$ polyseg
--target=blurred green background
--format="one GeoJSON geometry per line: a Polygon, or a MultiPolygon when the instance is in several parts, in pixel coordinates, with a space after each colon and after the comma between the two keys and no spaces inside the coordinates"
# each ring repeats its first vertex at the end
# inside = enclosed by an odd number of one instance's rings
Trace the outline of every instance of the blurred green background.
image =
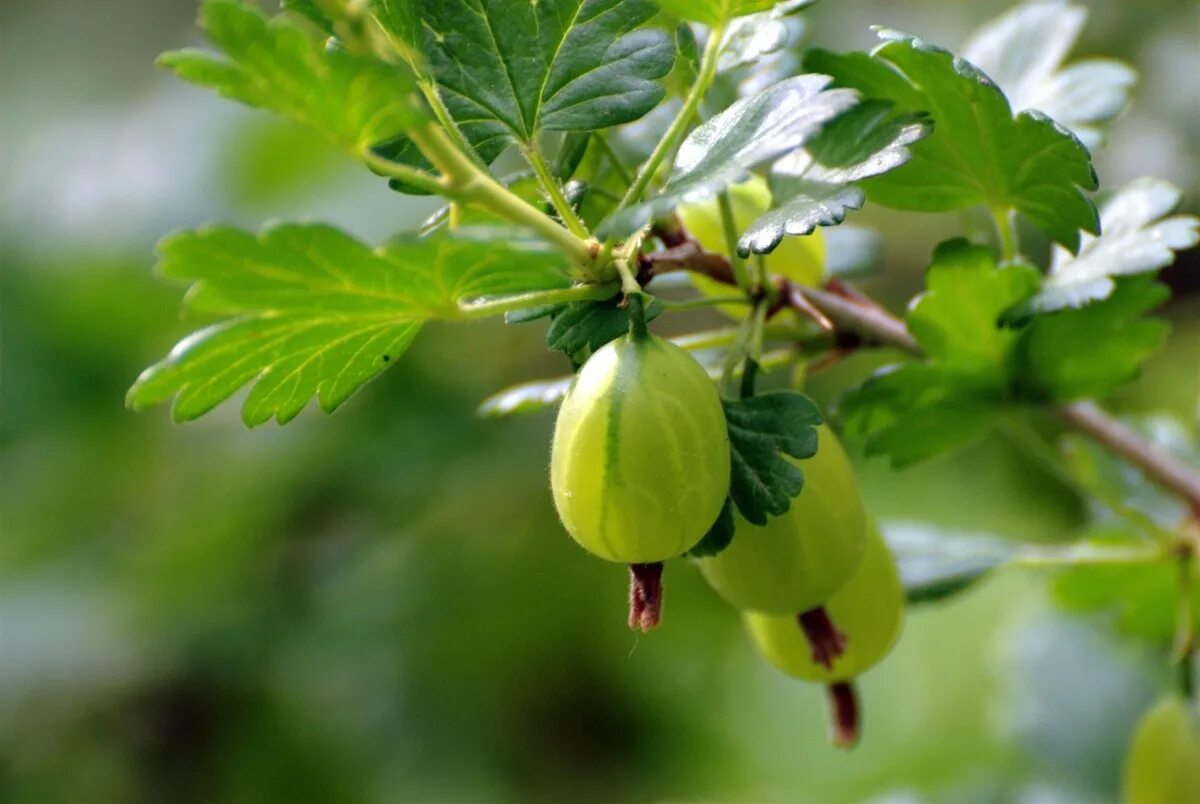
{"type": "MultiPolygon", "coordinates": [[[[587,557],[558,528],[546,484],[551,415],[505,423],[476,420],[473,406],[496,387],[566,369],[542,348],[540,325],[430,326],[405,359],[330,418],[311,409],[288,427],[242,428],[234,403],[190,426],[172,426],[164,410],[134,416],[121,401],[132,379],[189,328],[177,315],[180,290],[151,278],[153,241],[168,230],[218,220],[253,228],[274,217],[326,219],[374,242],[419,222],[431,204],[400,196],[302,131],[177,82],[151,65],[158,51],[198,41],[192,0],[9,0],[0,5],[0,241],[3,365],[0,435],[0,801],[748,800],[753,801],[1111,801],[1130,727],[1167,677],[1161,651],[1113,637],[1105,621],[1058,614],[1047,601],[1045,574],[1008,570],[952,603],[911,612],[901,644],[864,682],[865,742],[850,754],[826,745],[822,691],[777,675],[754,658],[732,613],[683,562],[668,568],[665,625],[643,638],[624,626],[625,571],[587,557]]],[[[1200,20],[1194,2],[1096,2],[1078,54],[1112,54],[1132,62],[1143,74],[1132,110],[1117,122],[1097,163],[1105,187],[1153,173],[1183,186],[1188,209],[1200,207],[1200,20]]],[[[875,463],[862,463],[865,493],[875,516],[1034,541],[1068,540],[1079,531],[1086,505],[998,437],[959,454],[898,475],[875,463]]],[[[1006,4],[936,0],[826,0],[809,14],[811,40],[832,47],[868,47],[870,23],[885,23],[951,46],[1006,4]]],[[[1174,337],[1140,380],[1111,403],[1126,412],[1171,412],[1195,428],[1200,370],[1200,301],[1194,251],[1172,269],[1174,337]]],[[[927,255],[958,219],[864,213],[858,220],[891,231],[884,274],[866,285],[897,307],[917,288],[927,255]]],[[[857,360],[821,377],[811,391],[826,403],[868,365],[857,360]]]]}

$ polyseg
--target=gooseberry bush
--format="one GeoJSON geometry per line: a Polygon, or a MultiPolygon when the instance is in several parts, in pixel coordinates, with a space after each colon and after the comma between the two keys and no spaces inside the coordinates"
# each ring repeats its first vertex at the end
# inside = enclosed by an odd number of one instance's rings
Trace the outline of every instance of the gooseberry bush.
{"type": "MultiPolygon", "coordinates": [[[[186,80],[316,129],[400,193],[441,197],[442,209],[378,246],[327,225],[283,222],[254,233],[217,225],[171,235],[159,245],[161,275],[189,283],[187,310],[212,319],[139,377],[127,396],[134,409],[172,400],[175,420],[197,419],[245,387],[244,423],[289,422],[313,399],[328,413],[400,358],[426,323],[503,316],[511,326],[545,326],[547,346],[569,361],[572,376],[514,386],[482,402],[481,414],[499,418],[560,406],[549,463],[553,498],[567,533],[591,554],[631,567],[630,626],[646,630],[660,621],[663,563],[684,556],[738,610],[759,653],[787,674],[829,687],[836,743],[858,740],[860,707],[852,681],[885,656],[899,634],[904,606],[949,598],[1001,564],[1053,567],[1055,594],[1068,609],[1117,611],[1117,625],[1165,647],[1190,702],[1200,592],[1194,581],[1200,545],[1200,481],[1183,439],[1108,416],[1094,401],[1132,379],[1168,333],[1155,311],[1169,295],[1155,274],[1197,241],[1197,220],[1171,214],[1180,192],[1159,178],[1099,191],[1091,155],[1125,104],[1135,76],[1115,60],[1064,61],[1086,15],[1077,5],[1034,0],[988,23],[957,52],[888,28],[870,53],[801,47],[807,0],[291,0],[271,19],[245,0],[204,0],[199,22],[214,49],[169,51],[160,62],[186,80]],[[1001,427],[1094,502],[1095,524],[1074,543],[1051,547],[877,530],[838,436],[900,468],[959,448],[1001,427]],[[913,213],[960,212],[965,234],[933,250],[922,291],[899,318],[851,286],[853,276],[877,270],[880,234],[842,224],[866,203],[913,213]],[[824,411],[801,391],[804,379],[856,351],[881,349],[887,364],[824,411]],[[728,325],[667,339],[649,331],[655,320],[705,306],[719,309],[728,325]]],[[[1196,792],[1196,706],[1187,701],[1153,714],[1131,760],[1130,785],[1196,792]],[[1173,757],[1182,770],[1144,769],[1173,757]]]]}

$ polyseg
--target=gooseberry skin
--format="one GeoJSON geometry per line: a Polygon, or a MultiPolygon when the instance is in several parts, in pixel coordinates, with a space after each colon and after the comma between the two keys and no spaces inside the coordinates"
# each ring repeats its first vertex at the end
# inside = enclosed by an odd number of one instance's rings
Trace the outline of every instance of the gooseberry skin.
{"type": "Polygon", "coordinates": [[[731,544],[715,556],[696,559],[701,572],[712,587],[735,608],[795,616],[825,603],[850,579],[860,564],[867,538],[868,520],[852,465],[833,431],[824,425],[818,427],[818,451],[813,458],[797,462],[805,477],[804,487],[784,515],[769,518],[764,526],[755,525],[736,514],[735,534],[731,544]]]}
{"type": "MultiPolygon", "coordinates": [[[[770,254],[765,255],[767,270],[805,287],[815,287],[821,285],[825,272],[825,249],[823,231],[819,228],[806,237],[787,236],[770,254]]],[[[714,198],[703,201],[681,205],[677,212],[685,228],[708,251],[729,253],[718,205],[714,198]]],[[[742,233],[759,217],[771,208],[772,198],[767,182],[759,176],[752,176],[749,180],[729,188],[730,199],[737,232],[742,233]]],[[[729,295],[729,288],[713,280],[697,275],[692,279],[703,292],[719,295],[729,295]]]]}
{"type": "Polygon", "coordinates": [[[723,409],[713,382],[695,359],[683,349],[651,334],[640,338],[625,335],[595,352],[576,376],[558,414],[551,453],[551,484],[557,510],[568,533],[585,549],[601,558],[622,563],[653,563],[684,554],[700,540],[716,520],[729,490],[730,450],[723,409]]]}
{"type": "Polygon", "coordinates": [[[794,616],[782,616],[753,612],[743,613],[743,621],[753,643],[765,660],[787,674],[804,680],[828,684],[848,681],[869,669],[885,657],[897,640],[902,626],[904,606],[904,593],[895,561],[877,529],[872,526],[869,531],[865,553],[858,571],[825,605],[831,619],[847,638],[846,649],[829,670],[812,660],[812,650],[794,616]]]}
{"type": "Polygon", "coordinates": [[[1184,802],[1200,802],[1200,714],[1180,695],[1170,695],[1162,699],[1144,715],[1135,731],[1126,760],[1124,771],[1124,800],[1130,804],[1180,804],[1184,802]]]}

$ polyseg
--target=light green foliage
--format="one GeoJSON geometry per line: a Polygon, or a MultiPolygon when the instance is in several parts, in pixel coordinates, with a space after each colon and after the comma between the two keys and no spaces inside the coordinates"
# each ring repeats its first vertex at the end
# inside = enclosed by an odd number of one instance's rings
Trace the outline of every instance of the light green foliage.
{"type": "Polygon", "coordinates": [[[609,343],[589,358],[565,397],[556,422],[551,457],[551,482],[555,503],[566,530],[582,547],[604,559],[626,563],[651,563],[682,555],[702,538],[721,510],[729,483],[730,451],[720,401],[711,380],[697,361],[681,348],[654,336],[623,337],[609,343]]]}
{"type": "Polygon", "coordinates": [[[734,18],[768,10],[776,4],[776,0],[654,0],[663,10],[682,19],[703,23],[710,26],[722,24],[734,18]]]}
{"type": "Polygon", "coordinates": [[[924,361],[889,367],[878,373],[843,400],[840,412],[849,433],[866,437],[868,453],[889,455],[895,465],[909,464],[967,442],[987,431],[1004,405],[1013,376],[1013,354],[1020,334],[1002,323],[1004,314],[1033,295],[1037,287],[1037,272],[1028,265],[1016,264],[998,267],[990,250],[958,240],[939,245],[926,275],[928,290],[912,303],[907,317],[909,328],[928,356],[924,361]]]}
{"type": "Polygon", "coordinates": [[[913,158],[899,170],[863,183],[870,199],[886,206],[919,211],[945,211],[980,205],[996,210],[1017,209],[1055,241],[1074,251],[1079,247],[1079,231],[1099,233],[1098,213],[1082,190],[1095,190],[1097,182],[1087,150],[1071,133],[1036,111],[1014,114],[1002,91],[985,75],[955,55],[907,35],[882,30],[883,44],[870,56],[860,53],[838,54],[817,50],[806,56],[805,68],[834,75],[839,85],[859,89],[866,97],[892,101],[899,111],[929,112],[935,132],[911,148],[913,158]]]}
{"type": "Polygon", "coordinates": [[[270,110],[317,129],[340,146],[356,154],[401,132],[425,115],[415,91],[413,77],[405,68],[329,48],[286,16],[269,20],[251,4],[236,0],[204,0],[199,23],[223,57],[192,49],[167,52],[158,62],[174,71],[182,78],[249,105],[270,110]]]}
{"type": "Polygon", "coordinates": [[[1165,320],[1144,317],[1171,296],[1167,287],[1151,279],[1139,277],[1122,280],[1107,298],[1080,308],[1062,310],[1036,317],[1029,327],[1021,352],[1028,393],[1038,398],[1068,400],[1105,394],[1136,377],[1143,363],[1162,346],[1170,329],[1165,320]]]}
{"type": "Polygon", "coordinates": [[[509,232],[494,240],[440,234],[426,239],[401,238],[375,251],[334,228],[320,225],[283,225],[267,229],[259,236],[229,228],[210,228],[167,237],[160,246],[160,272],[168,278],[193,282],[186,304],[193,312],[227,319],[185,338],[166,359],[145,371],[127,395],[130,405],[140,408],[176,397],[172,414],[181,422],[204,414],[248,383],[256,381],[242,411],[247,424],[259,424],[274,416],[281,424],[295,417],[314,394],[325,411],[331,411],[405,351],[425,320],[460,318],[460,300],[535,288],[566,287],[562,259],[555,253],[522,248],[509,232]]]}

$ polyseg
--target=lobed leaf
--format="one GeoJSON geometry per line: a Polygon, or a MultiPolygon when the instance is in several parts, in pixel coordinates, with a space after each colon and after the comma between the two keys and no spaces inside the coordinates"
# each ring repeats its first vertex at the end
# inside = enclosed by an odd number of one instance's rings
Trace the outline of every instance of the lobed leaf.
{"type": "Polygon", "coordinates": [[[770,253],[787,235],[806,236],[818,226],[834,226],[842,222],[849,210],[861,208],[865,200],[863,189],[850,183],[888,172],[907,162],[910,157],[908,146],[928,135],[930,127],[922,115],[895,112],[891,102],[867,101],[851,108],[834,119],[802,149],[795,151],[776,162],[772,170],[772,192],[777,206],[760,217],[739,238],[738,249],[743,257],[753,253],[770,253]]]}
{"type": "Polygon", "coordinates": [[[350,54],[341,49],[326,49],[322,42],[285,15],[269,20],[251,4],[238,0],[205,0],[201,8],[200,25],[223,56],[190,49],[167,52],[157,62],[171,69],[183,79],[210,88],[227,97],[286,116],[325,134],[332,142],[356,154],[377,143],[393,137],[423,118],[426,112],[415,91],[413,76],[406,68],[350,54]]]}
{"type": "Polygon", "coordinates": [[[813,4],[817,0],[786,0],[776,3],[767,10],[735,18],[726,27],[718,63],[718,71],[724,72],[755,63],[767,56],[796,45],[803,35],[804,25],[796,13],[813,4]]]}
{"type": "Polygon", "coordinates": [[[661,193],[647,202],[629,207],[609,217],[598,229],[604,237],[623,237],[633,233],[655,217],[666,215],[682,203],[703,200],[746,178],[752,168],[775,160],[801,146],[821,130],[822,126],[856,103],[856,94],[847,90],[827,90],[831,78],[823,75],[802,75],[783,80],[755,95],[739,100],[692,131],[681,145],[670,179],[661,193]]]}
{"type": "Polygon", "coordinates": [[[507,232],[477,239],[462,234],[402,239],[373,250],[332,227],[317,225],[279,225],[255,235],[223,226],[169,236],[159,246],[163,276],[193,282],[186,301],[192,311],[229,319],[184,338],[164,360],[143,372],[126,397],[131,407],[141,408],[174,398],[173,415],[178,422],[200,417],[247,384],[254,383],[243,407],[243,418],[251,427],[274,417],[282,424],[294,418],[314,395],[325,411],[332,411],[405,351],[426,319],[459,317],[459,302],[469,298],[568,285],[559,255],[524,247],[507,232]]]}
{"type": "Polygon", "coordinates": [[[1145,314],[1161,305],[1171,295],[1167,287],[1145,276],[1122,280],[1108,298],[1080,308],[1062,310],[1037,316],[1028,328],[1020,347],[1027,393],[1036,399],[1062,401],[1102,395],[1135,378],[1144,362],[1162,346],[1170,329],[1162,319],[1144,318],[1145,314]]]}
{"type": "Polygon", "coordinates": [[[935,127],[931,135],[911,147],[912,159],[899,169],[864,182],[869,197],[885,206],[918,211],[949,211],[982,204],[998,212],[1016,208],[1055,241],[1076,252],[1081,231],[1099,233],[1099,222],[1095,208],[1083,191],[1095,189],[1097,182],[1087,150],[1072,133],[1039,112],[1024,111],[1014,116],[1007,100],[995,83],[970,63],[914,37],[891,31],[880,31],[883,42],[870,57],[862,53],[841,54],[812,50],[805,59],[805,67],[834,75],[839,85],[857,89],[869,98],[892,101],[898,111],[928,111],[935,127]]]}
{"type": "Polygon", "coordinates": [[[1200,241],[1200,219],[1190,215],[1166,216],[1174,210],[1180,199],[1180,191],[1167,181],[1143,177],[1125,186],[1103,205],[1100,212],[1102,234],[1098,237],[1084,237],[1078,255],[1074,257],[1062,248],[1056,248],[1050,270],[1041,292],[1032,302],[1033,309],[1043,312],[1078,306],[1109,297],[1116,285],[1114,278],[1153,271],[1168,266],[1175,260],[1175,252],[1193,247],[1200,241]]]}
{"type": "Polygon", "coordinates": [[[816,427],[822,420],[817,404],[798,392],[778,391],[738,400],[723,400],[731,447],[732,469],[730,496],[748,522],[760,525],[765,524],[768,516],[777,516],[785,513],[803,486],[803,474],[800,468],[785,456],[800,459],[812,457],[818,448],[816,427]]]}
{"type": "MultiPolygon", "coordinates": [[[[578,363],[582,363],[586,356],[629,331],[631,319],[628,308],[619,296],[608,300],[572,302],[553,314],[553,319],[547,333],[547,344],[550,349],[564,353],[578,363]]],[[[663,312],[664,306],[655,298],[645,308],[646,321],[652,320],[663,312]]]]}
{"type": "Polygon", "coordinates": [[[1137,73],[1127,65],[1112,59],[1088,59],[1063,68],[1062,63],[1077,39],[1088,13],[1085,7],[1056,0],[1031,0],[1019,5],[981,27],[962,48],[963,57],[987,74],[1003,91],[1014,111],[1036,109],[1073,131],[1087,147],[1094,148],[1102,141],[1099,125],[1113,119],[1125,108],[1137,73]]]}
{"type": "Polygon", "coordinates": [[[715,556],[725,549],[732,541],[735,534],[736,525],[734,515],[732,499],[727,497],[716,521],[702,539],[688,551],[687,555],[697,558],[715,556]]]}

